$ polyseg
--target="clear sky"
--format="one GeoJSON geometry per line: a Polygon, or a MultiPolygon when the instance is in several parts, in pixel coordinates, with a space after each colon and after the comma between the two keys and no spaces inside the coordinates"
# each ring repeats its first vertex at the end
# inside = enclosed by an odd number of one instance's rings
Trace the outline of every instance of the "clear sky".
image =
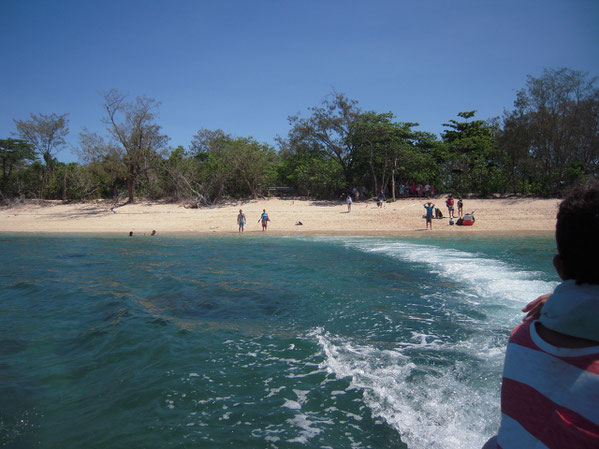
{"type": "MultiPolygon", "coordinates": [[[[31,113],[69,113],[70,125],[69,146],[76,146],[82,126],[103,134],[101,93],[114,87],[134,98],[145,94],[162,102],[158,122],[170,139],[170,146],[188,146],[199,128],[220,129],[235,136],[250,136],[275,146],[274,136],[286,136],[289,130],[288,115],[307,114],[307,107],[317,106],[332,89],[358,101],[361,109],[395,113],[397,121],[420,122],[420,129],[440,134],[443,123],[455,118],[459,111],[478,110],[477,119],[499,116],[512,107],[516,91],[524,87],[527,75],[540,76],[544,68],[567,67],[599,76],[599,0],[375,0],[353,1],[323,0],[213,0],[0,0],[0,138],[14,137],[14,119],[28,119],[31,113]]],[[[58,154],[59,161],[77,160],[68,148],[58,154]]]]}

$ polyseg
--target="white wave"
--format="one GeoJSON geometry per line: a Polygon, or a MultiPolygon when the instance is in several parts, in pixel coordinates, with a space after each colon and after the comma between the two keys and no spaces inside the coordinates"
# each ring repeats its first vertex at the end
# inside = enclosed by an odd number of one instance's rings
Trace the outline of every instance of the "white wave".
{"type": "Polygon", "coordinates": [[[504,304],[514,306],[520,306],[545,293],[553,291],[557,283],[540,280],[538,272],[528,271],[512,266],[504,261],[465,251],[444,248],[434,245],[429,245],[407,242],[383,242],[375,240],[358,240],[347,240],[344,245],[366,252],[378,253],[414,264],[425,265],[431,273],[462,286],[466,292],[474,294],[482,301],[499,301],[504,304]]]}
{"type": "Polygon", "coordinates": [[[373,415],[383,419],[399,433],[410,449],[438,449],[479,448],[497,429],[499,419],[498,412],[499,397],[497,386],[471,386],[464,378],[470,368],[459,363],[451,368],[435,368],[427,365],[425,372],[400,350],[382,350],[366,345],[357,344],[345,339],[332,336],[318,328],[311,335],[317,339],[325,357],[322,367],[339,378],[351,377],[350,387],[363,390],[365,404],[369,407],[373,415]]]}

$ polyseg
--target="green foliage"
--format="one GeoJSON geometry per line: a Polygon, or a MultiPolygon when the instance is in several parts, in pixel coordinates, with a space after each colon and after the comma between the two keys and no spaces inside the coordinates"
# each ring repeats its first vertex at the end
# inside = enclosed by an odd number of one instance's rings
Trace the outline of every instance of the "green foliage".
{"type": "Polygon", "coordinates": [[[295,116],[287,117],[292,128],[289,132],[288,141],[284,143],[285,147],[293,152],[314,151],[321,153],[323,157],[331,159],[338,163],[344,174],[345,180],[348,184],[352,183],[353,146],[352,139],[355,124],[360,116],[360,110],[357,106],[357,101],[350,99],[339,93],[333,92],[322,101],[320,106],[309,108],[311,115],[305,119],[295,116]]]}
{"type": "Polygon", "coordinates": [[[36,157],[34,150],[31,144],[23,140],[10,139],[0,139],[0,163],[2,167],[2,177],[0,180],[0,197],[12,197],[20,195],[18,189],[15,189],[16,185],[12,182],[14,177],[14,173],[24,168],[29,161],[34,161],[36,157]]]}
{"type": "Polygon", "coordinates": [[[283,185],[288,186],[293,186],[298,195],[321,199],[327,199],[334,198],[345,187],[345,177],[342,168],[336,161],[324,157],[320,154],[311,153],[306,152],[290,156],[283,159],[279,171],[279,175],[283,185]]]}
{"type": "Polygon", "coordinates": [[[361,114],[354,127],[352,139],[355,179],[360,179],[361,172],[362,184],[368,185],[373,192],[377,192],[381,189],[387,190],[390,184],[392,193],[396,191],[395,186],[398,181],[422,183],[431,182],[437,178],[437,170],[431,152],[437,142],[433,135],[412,130],[418,123],[411,123],[393,122],[393,113],[376,114],[374,111],[361,114]]]}
{"type": "Polygon", "coordinates": [[[41,156],[45,163],[42,174],[41,183],[39,186],[39,197],[44,198],[46,194],[45,191],[46,186],[53,176],[53,172],[56,160],[54,157],[56,151],[66,144],[65,138],[69,132],[67,114],[59,115],[53,113],[48,115],[42,114],[31,114],[31,120],[15,120],[15,124],[21,139],[29,143],[31,147],[41,156]]]}
{"type": "Polygon", "coordinates": [[[128,201],[133,203],[135,187],[140,187],[142,191],[153,196],[160,195],[158,188],[154,182],[156,165],[160,159],[160,152],[164,150],[169,138],[161,133],[161,126],[154,122],[159,104],[155,99],[143,96],[137,97],[133,103],[126,103],[126,96],[114,89],[104,94],[105,122],[115,144],[120,145],[120,150],[116,150],[113,146],[104,145],[104,154],[111,153],[119,158],[126,169],[126,174],[128,201]]]}
{"type": "Polygon", "coordinates": [[[273,148],[265,144],[260,143],[250,137],[239,137],[235,138],[221,130],[210,130],[202,129],[197,132],[192,141],[190,155],[196,165],[194,178],[197,184],[196,192],[200,195],[202,201],[211,204],[217,201],[224,196],[229,196],[237,198],[248,197],[256,198],[265,194],[269,185],[277,179],[279,158],[273,148]]]}
{"type": "Polygon", "coordinates": [[[513,111],[506,112],[500,142],[502,149],[508,156],[505,169],[509,176],[512,190],[545,195],[556,195],[562,192],[582,177],[599,176],[599,89],[596,85],[597,79],[578,71],[563,68],[559,69],[546,69],[540,77],[536,78],[529,75],[525,89],[518,91],[513,111]]]}
{"type": "Polygon", "coordinates": [[[279,151],[250,137],[235,137],[220,130],[199,129],[187,149],[180,147],[166,151],[168,139],[157,122],[158,101],[142,96],[128,103],[125,96],[113,89],[104,95],[104,121],[108,134],[101,136],[82,128],[78,150],[81,163],[62,164],[53,157],[65,143],[68,127],[67,114],[31,114],[30,120],[14,120],[20,139],[0,139],[0,202],[16,197],[79,200],[95,198],[134,199],[135,194],[151,198],[190,200],[207,206],[228,198],[255,198],[266,195],[268,186],[290,186],[297,194],[322,199],[336,198],[350,187],[364,187],[372,193],[384,189],[389,200],[394,199],[399,184],[432,184],[438,193],[468,194],[519,193],[530,195],[559,195],[570,186],[586,178],[599,176],[599,90],[596,78],[568,69],[544,70],[539,78],[529,76],[525,88],[518,91],[513,110],[505,113],[501,123],[496,119],[484,121],[475,119],[476,111],[458,112],[457,118],[446,123],[440,141],[435,134],[415,130],[417,123],[396,121],[392,112],[361,111],[357,101],[333,91],[319,105],[309,108],[306,117],[289,116],[290,129],[286,139],[278,139],[279,151]]]}
{"type": "MultiPolygon", "coordinates": [[[[450,191],[462,193],[475,192],[484,196],[493,192],[496,176],[498,155],[496,137],[497,132],[496,126],[481,120],[465,121],[450,120],[450,122],[442,125],[450,128],[442,133],[444,150],[443,152],[446,186],[450,191]]],[[[476,111],[458,112],[458,116],[467,120],[475,116],[476,111]]]]}

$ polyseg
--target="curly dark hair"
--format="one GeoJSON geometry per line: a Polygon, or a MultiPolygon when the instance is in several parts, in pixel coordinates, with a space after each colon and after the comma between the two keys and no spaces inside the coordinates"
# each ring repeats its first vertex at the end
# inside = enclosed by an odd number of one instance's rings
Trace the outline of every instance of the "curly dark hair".
{"type": "Polygon", "coordinates": [[[595,180],[579,186],[571,190],[560,204],[557,216],[556,237],[558,252],[563,262],[566,278],[575,280],[579,283],[599,284],[599,182],[595,180]]]}

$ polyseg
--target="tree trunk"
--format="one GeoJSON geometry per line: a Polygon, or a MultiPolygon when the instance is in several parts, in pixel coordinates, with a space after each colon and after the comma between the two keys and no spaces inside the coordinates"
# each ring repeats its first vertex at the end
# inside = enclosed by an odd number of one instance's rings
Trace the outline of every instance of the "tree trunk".
{"type": "Polygon", "coordinates": [[[128,199],[128,203],[133,203],[134,201],[134,197],[133,180],[131,176],[130,175],[127,179],[128,199]]]}

